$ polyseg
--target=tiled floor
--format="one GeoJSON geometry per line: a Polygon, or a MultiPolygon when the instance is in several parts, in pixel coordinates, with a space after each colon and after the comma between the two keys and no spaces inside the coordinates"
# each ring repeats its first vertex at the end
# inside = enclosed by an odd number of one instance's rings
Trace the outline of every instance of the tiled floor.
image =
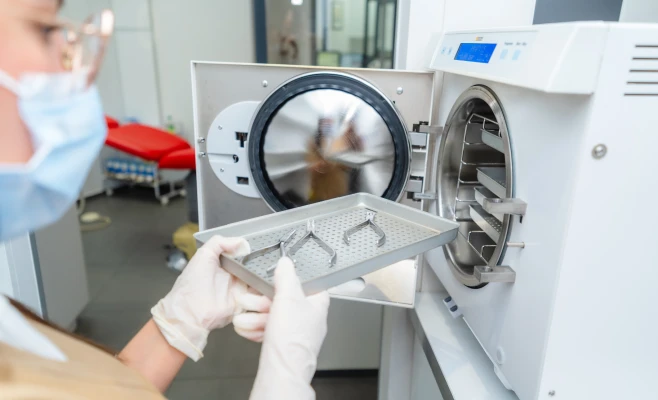
{"type": "MultiPolygon", "coordinates": [[[[165,267],[166,247],[171,241],[171,236],[175,229],[187,221],[186,202],[182,199],[174,199],[167,207],[163,207],[154,199],[151,191],[142,189],[125,189],[117,191],[113,197],[99,196],[88,201],[86,210],[99,212],[112,218],[112,225],[101,231],[82,233],[87,265],[91,301],[79,319],[78,333],[117,350],[122,348],[150,317],[150,308],[168,292],[178,275],[165,267]]],[[[205,352],[205,357],[197,363],[187,362],[167,393],[169,399],[247,399],[257,368],[260,346],[240,337],[228,326],[211,334],[205,352]]],[[[346,400],[373,400],[377,398],[377,377],[355,378],[316,378],[313,383],[319,400],[341,399],[346,400]]]]}

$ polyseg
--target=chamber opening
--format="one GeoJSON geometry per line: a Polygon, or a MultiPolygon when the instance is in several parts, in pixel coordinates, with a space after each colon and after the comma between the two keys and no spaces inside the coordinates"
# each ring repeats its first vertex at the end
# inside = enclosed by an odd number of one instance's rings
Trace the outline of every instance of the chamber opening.
{"type": "Polygon", "coordinates": [[[455,241],[444,247],[448,263],[456,276],[464,285],[474,288],[486,286],[474,273],[476,266],[486,271],[499,264],[504,254],[507,235],[509,231],[510,219],[508,215],[490,214],[484,210],[484,203],[488,201],[496,203],[513,196],[510,143],[506,120],[500,103],[490,89],[480,86],[474,86],[461,95],[450,113],[439,151],[440,158],[437,177],[439,181],[439,212],[442,217],[455,220],[460,223],[459,233],[455,241]]]}
{"type": "Polygon", "coordinates": [[[253,120],[248,142],[250,165],[254,182],[267,204],[276,212],[352,194],[364,192],[392,200],[399,200],[409,177],[411,150],[406,125],[389,99],[370,84],[357,77],[341,73],[315,72],[295,77],[278,88],[262,103],[253,120]]]}

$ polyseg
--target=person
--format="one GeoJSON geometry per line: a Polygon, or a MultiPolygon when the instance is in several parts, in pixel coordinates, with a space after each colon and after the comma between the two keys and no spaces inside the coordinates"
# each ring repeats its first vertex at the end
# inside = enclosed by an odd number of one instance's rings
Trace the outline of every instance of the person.
{"type": "MultiPolygon", "coordinates": [[[[100,348],[47,323],[13,300],[0,296],[0,395],[4,399],[160,398],[187,359],[200,360],[210,331],[232,324],[239,335],[262,344],[259,366],[250,399],[313,399],[315,395],[310,383],[315,371],[319,351],[326,334],[329,299],[326,292],[307,297],[303,293],[292,262],[288,259],[281,259],[275,274],[275,295],[272,301],[253,292],[243,283],[221,268],[219,254],[239,256],[249,252],[249,243],[241,238],[214,237],[198,250],[169,293],[151,309],[152,317],[118,355],[109,354],[100,348]]],[[[106,132],[104,116],[94,83],[114,21],[111,11],[106,10],[78,25],[61,21],[57,16],[62,0],[0,0],[0,156],[0,242],[36,230],[57,220],[75,202],[90,166],[102,147],[106,132]]]]}

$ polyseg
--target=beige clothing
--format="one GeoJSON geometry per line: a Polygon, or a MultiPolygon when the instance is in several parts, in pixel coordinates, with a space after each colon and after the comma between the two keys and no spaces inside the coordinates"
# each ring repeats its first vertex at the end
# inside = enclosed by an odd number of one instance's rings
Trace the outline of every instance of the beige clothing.
{"type": "Polygon", "coordinates": [[[30,322],[34,327],[52,341],[69,359],[65,362],[54,361],[12,347],[0,342],[0,400],[64,399],[68,400],[91,399],[160,399],[164,398],[152,384],[111,355],[44,325],[34,322],[30,322]]]}

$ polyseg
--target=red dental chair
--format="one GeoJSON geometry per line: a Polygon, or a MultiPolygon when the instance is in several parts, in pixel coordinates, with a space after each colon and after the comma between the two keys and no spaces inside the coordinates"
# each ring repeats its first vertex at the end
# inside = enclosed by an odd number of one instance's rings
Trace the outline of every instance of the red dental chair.
{"type": "MultiPolygon", "coordinates": [[[[166,131],[139,124],[129,124],[121,126],[118,121],[110,117],[106,117],[108,132],[106,140],[106,145],[152,164],[156,167],[155,178],[150,184],[154,189],[156,198],[164,205],[168,203],[170,198],[176,195],[188,196],[188,222],[179,227],[172,235],[172,246],[167,258],[167,267],[181,272],[196,251],[196,242],[193,236],[199,230],[198,223],[198,211],[196,191],[196,164],[195,149],[188,144],[185,140],[166,131]],[[169,182],[171,191],[163,195],[160,191],[160,185],[169,182]],[[184,188],[177,189],[175,183],[185,180],[184,188]],[[179,173],[173,178],[169,175],[173,174],[179,173]]],[[[117,177],[108,176],[109,180],[117,177]]]]}
{"type": "Polygon", "coordinates": [[[185,188],[176,185],[184,180],[190,171],[195,171],[195,155],[194,148],[185,140],[164,130],[134,123],[122,125],[115,119],[106,116],[106,121],[108,128],[108,133],[105,145],[142,160],[155,169],[151,179],[144,181],[135,181],[134,179],[109,173],[105,173],[107,178],[132,183],[137,183],[154,188],[155,197],[165,206],[171,198],[178,195],[184,196],[188,193],[185,188]],[[169,184],[169,191],[163,194],[160,187],[164,184],[169,184]]]}

